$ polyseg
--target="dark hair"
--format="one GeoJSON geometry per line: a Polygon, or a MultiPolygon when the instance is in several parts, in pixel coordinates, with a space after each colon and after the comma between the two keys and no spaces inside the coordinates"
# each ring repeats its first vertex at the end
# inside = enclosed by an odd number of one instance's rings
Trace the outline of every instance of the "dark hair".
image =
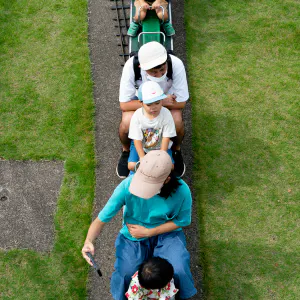
{"type": "Polygon", "coordinates": [[[153,257],[148,260],[142,263],[143,264],[139,267],[138,274],[139,282],[141,286],[147,289],[160,289],[165,287],[171,280],[173,278],[174,272],[173,266],[166,260],[160,257],[153,257]]]}
{"type": "Polygon", "coordinates": [[[165,61],[165,62],[157,66],[153,67],[153,69],[159,69],[167,63],[167,61],[165,61]]]}
{"type": "Polygon", "coordinates": [[[182,184],[179,181],[180,179],[174,175],[173,171],[169,174],[170,178],[169,182],[163,185],[161,189],[161,191],[158,195],[165,198],[166,200],[172,193],[176,192],[177,188],[182,184]]]}

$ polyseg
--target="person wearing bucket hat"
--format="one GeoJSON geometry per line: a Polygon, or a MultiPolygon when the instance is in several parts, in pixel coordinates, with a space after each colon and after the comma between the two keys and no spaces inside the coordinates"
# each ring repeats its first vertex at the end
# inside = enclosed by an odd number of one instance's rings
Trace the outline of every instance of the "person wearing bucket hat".
{"type": "Polygon", "coordinates": [[[103,228],[119,211],[123,209],[123,218],[122,227],[115,242],[116,250],[116,256],[115,269],[111,277],[111,293],[114,300],[125,300],[127,291],[132,277],[141,264],[150,257],[157,256],[167,260],[174,267],[174,283],[179,292],[180,299],[187,299],[197,294],[190,269],[190,255],[186,248],[186,242],[182,227],[188,226],[191,220],[192,197],[188,185],[181,179],[175,176],[172,171],[172,161],[167,152],[160,150],[153,150],[146,154],[134,175],[128,177],[119,184],[106,204],[97,217],[90,226],[82,251],[83,256],[89,264],[90,260],[86,253],[90,252],[93,256],[95,250],[93,244],[96,238],[100,235],[103,228]]]}
{"type": "Polygon", "coordinates": [[[130,140],[128,136],[130,121],[133,114],[141,105],[136,91],[143,82],[153,81],[158,83],[167,97],[162,100],[162,106],[170,110],[174,121],[177,135],[172,139],[174,143],[172,147],[176,176],[183,176],[185,169],[181,152],[181,145],[184,135],[184,125],[182,113],[189,95],[185,68],[182,61],[174,55],[168,54],[164,46],[157,42],[153,41],[143,45],[138,52],[138,57],[132,57],[126,62],[124,66],[120,83],[119,98],[120,106],[122,113],[122,119],[119,128],[119,136],[122,146],[122,153],[116,169],[117,175],[121,178],[126,178],[129,172],[128,168],[128,160],[130,148],[130,140]]]}
{"type": "Polygon", "coordinates": [[[138,96],[142,103],[142,107],[135,111],[131,119],[129,131],[129,137],[131,140],[130,154],[128,160],[128,168],[131,172],[135,170],[136,163],[144,157],[147,152],[154,150],[163,150],[168,152],[172,158],[172,153],[171,149],[172,143],[170,139],[171,138],[176,136],[176,131],[174,121],[170,112],[167,108],[162,107],[162,100],[166,97],[161,88],[156,82],[149,81],[144,83],[139,87],[138,96]]]}

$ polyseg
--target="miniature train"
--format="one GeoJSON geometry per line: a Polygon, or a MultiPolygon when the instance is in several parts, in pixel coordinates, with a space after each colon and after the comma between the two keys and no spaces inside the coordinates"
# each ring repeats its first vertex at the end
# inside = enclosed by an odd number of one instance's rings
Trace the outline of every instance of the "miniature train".
{"type": "MultiPolygon", "coordinates": [[[[150,9],[147,13],[146,18],[139,24],[141,25],[139,30],[137,36],[133,37],[129,37],[129,51],[130,57],[137,53],[140,47],[148,42],[155,41],[159,42],[164,45],[168,53],[173,53],[173,36],[166,36],[162,26],[162,21],[158,19],[155,11],[150,9]]],[[[131,0],[130,7],[130,22],[132,22],[134,17],[136,13],[136,9],[134,5],[134,0],[131,0]]],[[[169,22],[173,23],[172,22],[172,9],[171,0],[168,0],[168,8],[169,22]]]]}

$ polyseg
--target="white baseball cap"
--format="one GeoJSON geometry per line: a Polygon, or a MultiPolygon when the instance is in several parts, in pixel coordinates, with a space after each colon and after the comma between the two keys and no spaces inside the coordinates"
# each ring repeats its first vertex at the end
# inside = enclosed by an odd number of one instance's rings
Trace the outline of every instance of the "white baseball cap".
{"type": "Polygon", "coordinates": [[[142,70],[148,70],[160,65],[166,62],[167,58],[167,52],[164,46],[158,42],[154,41],[153,41],[143,45],[139,50],[138,55],[140,66],[142,70]]]}
{"type": "Polygon", "coordinates": [[[138,96],[139,100],[143,101],[143,103],[148,104],[161,100],[167,97],[164,93],[162,89],[158,83],[152,81],[148,81],[140,85],[138,92],[138,96]]]}

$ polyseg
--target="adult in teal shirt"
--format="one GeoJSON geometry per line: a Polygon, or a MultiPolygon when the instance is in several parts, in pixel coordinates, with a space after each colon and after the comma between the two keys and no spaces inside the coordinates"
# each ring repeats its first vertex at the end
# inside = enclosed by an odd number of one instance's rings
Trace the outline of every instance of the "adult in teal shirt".
{"type": "Polygon", "coordinates": [[[111,292],[114,299],[119,300],[126,299],[125,294],[128,288],[132,276],[143,262],[153,256],[158,256],[168,260],[174,267],[174,282],[179,291],[180,299],[188,299],[197,293],[195,288],[190,270],[190,256],[186,248],[186,242],[182,227],[189,225],[191,221],[191,213],[192,201],[190,189],[184,181],[172,175],[172,161],[166,151],[156,150],[148,153],[142,160],[136,173],[120,183],[105,206],[90,226],[82,252],[84,258],[91,264],[90,260],[86,254],[88,252],[94,253],[93,243],[101,231],[104,225],[108,222],[124,207],[123,218],[123,226],[115,242],[116,252],[115,270],[111,278],[111,292]]]}

